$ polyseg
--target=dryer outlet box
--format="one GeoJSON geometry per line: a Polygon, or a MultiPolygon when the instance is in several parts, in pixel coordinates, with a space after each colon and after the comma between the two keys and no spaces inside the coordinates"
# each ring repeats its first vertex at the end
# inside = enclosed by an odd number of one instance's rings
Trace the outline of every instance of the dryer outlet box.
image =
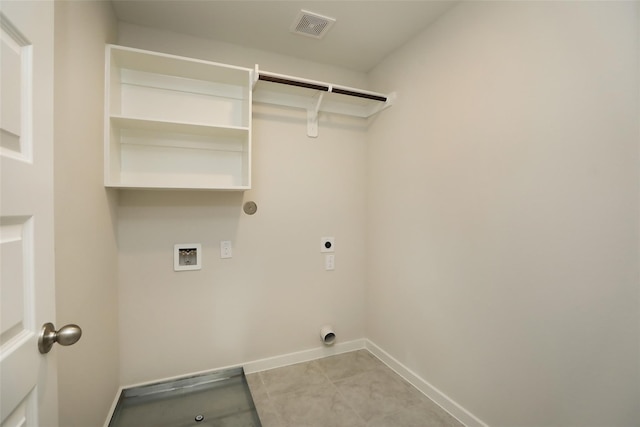
{"type": "Polygon", "coordinates": [[[335,250],[335,238],[333,237],[322,237],[321,240],[321,253],[327,253],[334,252],[335,250]]]}

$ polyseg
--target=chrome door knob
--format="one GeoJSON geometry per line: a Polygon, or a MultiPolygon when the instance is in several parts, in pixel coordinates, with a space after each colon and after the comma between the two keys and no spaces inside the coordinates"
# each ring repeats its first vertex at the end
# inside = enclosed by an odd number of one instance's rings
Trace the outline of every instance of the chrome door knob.
{"type": "Polygon", "coordinates": [[[60,345],[67,346],[75,344],[81,337],[82,331],[78,325],[70,324],[64,326],[56,332],[55,327],[52,323],[46,323],[42,327],[38,341],[38,346],[40,353],[45,354],[50,351],[54,343],[59,343],[60,345]]]}

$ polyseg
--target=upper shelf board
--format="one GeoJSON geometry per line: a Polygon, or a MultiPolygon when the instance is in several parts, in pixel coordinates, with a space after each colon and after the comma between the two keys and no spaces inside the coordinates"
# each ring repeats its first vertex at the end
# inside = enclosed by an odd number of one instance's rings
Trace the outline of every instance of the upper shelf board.
{"type": "Polygon", "coordinates": [[[208,61],[168,54],[147,51],[139,49],[114,45],[109,45],[111,56],[112,65],[122,69],[129,69],[152,73],[205,81],[235,85],[245,85],[247,76],[250,69],[208,61]]]}

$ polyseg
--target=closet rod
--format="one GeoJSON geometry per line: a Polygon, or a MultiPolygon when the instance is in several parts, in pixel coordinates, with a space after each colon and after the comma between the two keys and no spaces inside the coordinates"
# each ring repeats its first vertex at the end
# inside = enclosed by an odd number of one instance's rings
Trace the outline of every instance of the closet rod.
{"type": "Polygon", "coordinates": [[[287,79],[265,75],[263,74],[259,74],[259,80],[267,81],[281,84],[285,84],[295,86],[312,89],[328,92],[330,87],[319,85],[287,79]]]}
{"type": "Polygon", "coordinates": [[[347,95],[357,97],[374,100],[383,102],[387,102],[387,97],[376,95],[358,92],[353,91],[349,90],[332,87],[331,92],[339,94],[347,95]]]}
{"type": "Polygon", "coordinates": [[[383,102],[387,102],[387,97],[366,93],[332,87],[305,82],[298,81],[296,80],[272,76],[263,74],[259,74],[258,79],[260,80],[289,85],[306,88],[329,92],[351,96],[383,102]]]}

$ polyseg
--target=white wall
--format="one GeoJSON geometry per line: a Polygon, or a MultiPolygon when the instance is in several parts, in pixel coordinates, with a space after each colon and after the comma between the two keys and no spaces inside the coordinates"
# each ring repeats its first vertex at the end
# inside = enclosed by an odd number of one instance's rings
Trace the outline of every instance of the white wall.
{"type": "Polygon", "coordinates": [[[380,91],[398,90],[398,102],[378,118],[368,132],[367,337],[490,426],[640,426],[639,281],[638,223],[639,215],[638,5],[634,2],[465,2],[453,9],[420,36],[388,58],[371,73],[371,86],[380,91]]]}
{"type": "MultiPolygon", "coordinates": [[[[253,118],[253,189],[245,193],[199,192],[123,191],[120,196],[118,221],[120,318],[121,384],[128,384],[204,370],[320,347],[319,330],[324,323],[332,323],[341,342],[362,338],[364,333],[364,229],[365,123],[328,117],[321,120],[318,139],[306,137],[306,112],[255,104],[253,118]],[[172,256],[174,243],[201,243],[203,248],[203,266],[201,271],[174,272],[172,256]],[[336,270],[324,271],[324,257],[319,252],[321,236],[336,236],[336,270]],[[219,256],[219,240],[232,240],[233,259],[221,260],[219,256]],[[259,210],[252,217],[242,213],[242,204],[249,199],[256,202],[259,210]]],[[[366,82],[366,75],[240,47],[126,25],[120,25],[119,44],[251,67],[257,62],[266,70],[360,87],[366,82]]]]}
{"type": "Polygon", "coordinates": [[[103,185],[103,135],[104,43],[115,40],[117,25],[110,3],[104,2],[56,1],[55,8],[55,131],[54,164],[56,301],[57,315],[56,326],[60,327],[67,323],[77,323],[83,328],[83,335],[80,341],[70,348],[57,347],[59,383],[59,425],[66,427],[85,427],[102,425],[118,388],[117,250],[115,217],[116,193],[107,193],[103,185]]]}

